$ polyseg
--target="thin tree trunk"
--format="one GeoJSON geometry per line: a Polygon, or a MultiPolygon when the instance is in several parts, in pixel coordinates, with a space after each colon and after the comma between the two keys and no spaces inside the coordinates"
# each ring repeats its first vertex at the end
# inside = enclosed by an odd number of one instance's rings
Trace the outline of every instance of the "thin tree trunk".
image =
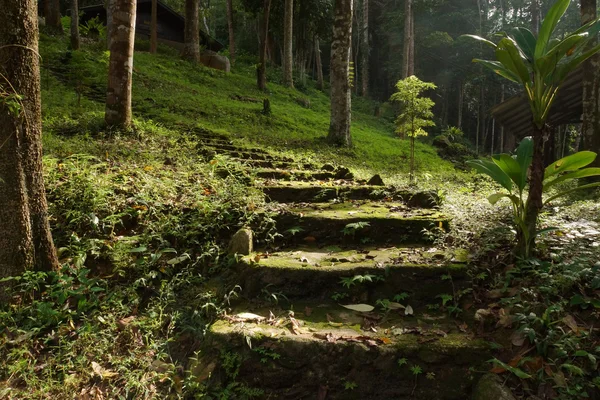
{"type": "Polygon", "coordinates": [[[412,36],[412,0],[405,0],[404,19],[404,38],[403,61],[403,73],[402,77],[406,78],[412,75],[411,71],[415,72],[414,71],[414,67],[411,66],[411,62],[412,36]]]}
{"type": "Polygon", "coordinates": [[[130,128],[132,119],[131,105],[132,93],[132,77],[136,12],[136,0],[113,0],[111,13],[113,17],[113,24],[109,64],[109,73],[106,104],[105,121],[108,126],[115,126],[124,129],[130,128]]]}
{"type": "Polygon", "coordinates": [[[318,36],[315,36],[314,40],[315,42],[314,48],[315,52],[315,59],[317,74],[317,86],[319,90],[323,90],[324,88],[324,82],[322,65],[320,45],[318,36]]]}
{"type": "MultiPolygon", "coordinates": [[[[6,44],[0,48],[0,68],[2,72],[2,85],[22,97],[18,112],[11,111],[6,103],[0,106],[0,157],[0,240],[0,278],[18,275],[28,269],[48,270],[59,266],[50,232],[42,170],[41,127],[41,106],[38,50],[37,9],[37,2],[30,0],[14,1],[0,0],[0,43],[6,44]]],[[[6,293],[3,288],[0,292],[0,298],[6,302],[6,293]]]]}
{"type": "Polygon", "coordinates": [[[199,63],[200,59],[200,49],[199,26],[199,0],[185,0],[185,16],[184,39],[184,47],[182,53],[182,57],[194,63],[199,63]]]}
{"type": "MultiPolygon", "coordinates": [[[[583,115],[582,134],[584,145],[584,149],[600,153],[600,54],[596,54],[584,62],[582,67],[583,71],[583,93],[582,97],[583,109],[583,115]]],[[[581,23],[584,24],[596,18],[597,14],[597,0],[581,0],[581,23]]],[[[600,161],[597,157],[592,166],[600,167],[600,161]]],[[[590,48],[596,45],[597,40],[592,39],[589,45],[590,48]]]]}
{"type": "Polygon", "coordinates": [[[495,140],[495,120],[496,119],[492,118],[491,138],[491,149],[490,154],[492,155],[494,154],[495,140]]]}
{"type": "Polygon", "coordinates": [[[351,146],[351,135],[350,131],[351,121],[351,90],[349,72],[349,66],[352,32],[352,24],[353,4],[353,0],[335,0],[334,9],[334,22],[331,53],[330,69],[331,89],[331,115],[328,141],[339,146],[351,146]]]}
{"type": "Polygon", "coordinates": [[[229,39],[229,54],[231,65],[235,64],[235,43],[234,30],[233,11],[233,7],[232,0],[226,0],[227,15],[227,19],[229,39]]]}
{"type": "MultiPolygon", "coordinates": [[[[292,88],[293,86],[293,54],[292,50],[293,28],[293,24],[294,4],[293,0],[285,0],[284,30],[283,71],[283,76],[284,86],[292,88]]],[[[302,60],[298,59],[300,63],[302,60]]]]}
{"type": "MultiPolygon", "coordinates": [[[[505,134],[504,129],[504,125],[501,125],[500,132],[500,153],[503,153],[504,151],[504,136],[505,134]]],[[[505,99],[505,86],[503,83],[501,86],[501,103],[503,103],[505,99]]]]}
{"type": "Polygon", "coordinates": [[[538,1],[540,0],[531,0],[530,8],[532,29],[532,33],[537,36],[539,32],[540,20],[540,7],[538,1]]]}
{"type": "Polygon", "coordinates": [[[105,0],[105,7],[107,15],[106,37],[107,49],[111,49],[110,48],[112,37],[112,2],[115,0],[105,0]]]}
{"type": "Polygon", "coordinates": [[[70,45],[73,50],[78,50],[80,46],[79,23],[78,0],[71,0],[71,12],[70,35],[70,45]]]}
{"type": "Polygon", "coordinates": [[[461,80],[459,83],[458,92],[458,105],[457,128],[461,129],[462,130],[463,117],[464,99],[464,84],[461,80]]]}
{"type": "Polygon", "coordinates": [[[409,76],[415,75],[415,37],[414,14],[414,4],[411,0],[410,17],[410,40],[409,63],[409,70],[408,72],[409,76]]]}
{"type": "Polygon", "coordinates": [[[54,30],[59,33],[63,33],[63,29],[61,21],[60,8],[60,0],[44,0],[44,13],[46,25],[54,30]]]}
{"type": "Polygon", "coordinates": [[[150,46],[150,54],[156,54],[157,50],[157,44],[158,39],[157,34],[157,15],[158,9],[157,0],[152,0],[151,5],[151,23],[150,46]]]}
{"type": "Polygon", "coordinates": [[[360,53],[361,57],[361,94],[366,97],[368,95],[369,87],[369,56],[370,52],[369,41],[369,0],[363,0],[362,31],[362,48],[360,53]]]}
{"type": "Polygon", "coordinates": [[[271,0],[264,0],[263,7],[263,15],[261,27],[261,31],[260,56],[259,65],[257,71],[257,83],[259,90],[263,91],[266,90],[266,69],[268,41],[268,32],[271,0]]]}

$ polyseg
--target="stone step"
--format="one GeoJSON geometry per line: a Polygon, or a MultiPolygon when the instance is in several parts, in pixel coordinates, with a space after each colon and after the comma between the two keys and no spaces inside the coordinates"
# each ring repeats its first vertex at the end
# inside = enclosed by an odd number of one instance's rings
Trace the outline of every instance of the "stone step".
{"type": "Polygon", "coordinates": [[[356,399],[383,400],[393,399],[462,400],[470,397],[471,387],[478,377],[476,371],[481,371],[490,357],[488,345],[460,324],[440,316],[422,314],[405,317],[403,311],[360,313],[330,304],[294,304],[294,313],[277,307],[249,308],[250,314],[236,311],[211,326],[207,335],[206,351],[201,361],[205,364],[211,361],[218,365],[213,374],[214,379],[224,385],[228,381],[226,369],[231,363],[226,354],[236,354],[238,358],[236,381],[262,391],[261,399],[315,399],[319,398],[351,400],[356,399]],[[420,374],[413,373],[418,367],[420,374]]]}
{"type": "Polygon", "coordinates": [[[429,243],[436,237],[439,230],[448,230],[450,219],[438,210],[430,209],[413,209],[402,203],[353,201],[340,203],[314,203],[296,204],[292,207],[283,207],[279,205],[274,208],[280,208],[280,214],[276,216],[278,232],[282,233],[284,241],[289,244],[300,243],[308,237],[316,243],[323,245],[330,244],[368,243],[393,245],[400,244],[414,244],[429,243]],[[301,235],[295,234],[299,230],[301,235]]]}
{"type": "Polygon", "coordinates": [[[250,299],[261,295],[264,290],[280,293],[289,299],[316,299],[327,300],[336,299],[350,301],[369,302],[374,305],[377,301],[386,298],[391,299],[405,292],[413,306],[425,306],[431,304],[441,306],[441,298],[436,296],[447,294],[453,295],[455,291],[467,286],[469,282],[466,272],[466,256],[463,250],[440,250],[430,247],[400,247],[380,248],[373,246],[350,250],[335,246],[318,247],[314,245],[304,245],[295,249],[270,253],[258,252],[241,258],[236,268],[234,281],[242,286],[244,296],[250,299]]]}
{"type": "Polygon", "coordinates": [[[431,208],[441,204],[441,199],[435,191],[415,191],[381,186],[361,185],[351,181],[341,180],[332,182],[318,184],[299,182],[282,183],[278,182],[266,182],[262,184],[261,188],[270,201],[282,203],[307,202],[321,202],[335,199],[358,200],[377,200],[400,201],[412,207],[431,208]]]}
{"type": "Polygon", "coordinates": [[[252,148],[231,144],[233,143],[226,143],[211,141],[204,142],[200,142],[199,146],[204,147],[208,147],[213,149],[221,153],[228,152],[251,152],[257,154],[266,155],[270,155],[270,153],[264,150],[257,148],[252,148]]]}
{"type": "Polygon", "coordinates": [[[253,160],[237,159],[237,158],[233,160],[241,163],[246,164],[250,167],[256,168],[260,168],[290,170],[320,170],[315,164],[304,162],[299,161],[287,162],[279,161],[257,160],[253,160]]]}
{"type": "Polygon", "coordinates": [[[295,170],[268,168],[263,168],[259,169],[252,170],[256,177],[264,179],[271,179],[287,181],[304,181],[327,180],[335,179],[335,173],[326,171],[317,171],[295,170]]]}

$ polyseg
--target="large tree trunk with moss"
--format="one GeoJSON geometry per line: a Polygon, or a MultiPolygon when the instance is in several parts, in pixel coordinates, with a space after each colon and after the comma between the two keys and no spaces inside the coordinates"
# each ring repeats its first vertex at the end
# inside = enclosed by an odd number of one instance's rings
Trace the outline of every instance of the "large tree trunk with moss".
{"type": "Polygon", "coordinates": [[[70,36],[70,42],[72,50],[78,50],[80,46],[79,22],[78,0],[71,0],[71,13],[70,36]]]}
{"type": "Polygon", "coordinates": [[[61,21],[60,8],[60,0],[44,0],[44,14],[46,26],[47,26],[60,33],[63,33],[63,29],[61,21]]]}
{"type": "Polygon", "coordinates": [[[200,48],[199,25],[199,0],[185,0],[185,16],[184,39],[184,47],[182,53],[182,57],[194,63],[199,63],[200,59],[200,48]]]}
{"type": "Polygon", "coordinates": [[[539,32],[540,22],[540,7],[539,0],[531,0],[530,6],[531,22],[531,29],[533,33],[537,36],[539,32]]]}
{"type": "MultiPolygon", "coordinates": [[[[600,153],[600,54],[596,54],[584,62],[582,66],[583,72],[583,91],[582,98],[583,114],[582,135],[585,149],[600,153]]],[[[597,4],[596,0],[581,0],[581,21],[583,25],[597,17],[597,4]]],[[[594,162],[593,166],[600,167],[600,158],[597,158],[594,162]]],[[[598,40],[591,40],[589,47],[595,46],[598,40]]]]}
{"type": "Polygon", "coordinates": [[[542,200],[543,181],[545,168],[544,167],[544,138],[547,132],[547,127],[540,128],[535,127],[533,137],[534,145],[529,182],[529,192],[525,208],[525,217],[524,221],[526,232],[521,228],[517,227],[517,254],[524,257],[530,257],[535,247],[538,217],[543,205],[542,200]]]}
{"type": "Polygon", "coordinates": [[[262,91],[266,90],[266,68],[268,45],[268,38],[269,20],[270,12],[271,0],[264,0],[263,7],[263,13],[260,30],[260,40],[259,53],[260,51],[259,64],[257,70],[257,83],[258,89],[262,91]]]}
{"type": "Polygon", "coordinates": [[[315,60],[315,64],[317,76],[317,87],[320,91],[324,89],[324,81],[322,63],[320,47],[320,42],[318,36],[315,36],[314,41],[315,60]]]}
{"type": "Polygon", "coordinates": [[[158,0],[152,0],[151,5],[151,16],[150,49],[150,54],[156,54],[157,50],[158,41],[157,32],[157,21],[158,3],[157,5],[158,0]]]}
{"type": "Polygon", "coordinates": [[[111,0],[112,25],[110,47],[109,72],[106,103],[105,120],[107,125],[126,129],[131,126],[132,116],[131,108],[132,90],[132,77],[135,31],[136,7],[136,0],[111,0]]]}
{"type": "Polygon", "coordinates": [[[229,57],[232,66],[235,62],[235,45],[234,28],[233,11],[233,7],[232,0],[226,0],[226,4],[227,22],[228,26],[229,44],[229,57]]]}
{"type": "Polygon", "coordinates": [[[362,96],[368,96],[369,80],[369,56],[370,52],[369,41],[369,0],[363,0],[362,21],[361,48],[360,52],[361,60],[361,92],[362,96]]]}
{"type": "Polygon", "coordinates": [[[331,53],[330,69],[331,99],[331,110],[330,125],[328,137],[328,141],[339,146],[351,146],[351,135],[350,131],[351,123],[351,92],[349,72],[350,51],[351,47],[352,27],[353,0],[335,0],[334,11],[334,22],[331,53]]]}
{"type": "Polygon", "coordinates": [[[293,61],[292,42],[293,36],[293,10],[294,12],[293,0],[285,0],[284,34],[283,75],[284,86],[293,87],[293,73],[292,69],[293,61]]]}
{"type": "MultiPolygon", "coordinates": [[[[0,68],[3,74],[2,89],[21,96],[17,111],[11,110],[8,103],[0,104],[0,189],[0,270],[0,278],[17,275],[28,269],[50,270],[59,266],[49,228],[47,205],[43,180],[41,138],[41,107],[37,25],[37,2],[30,0],[23,0],[19,2],[0,0],[0,43],[5,44],[0,49],[0,68]]],[[[6,292],[2,289],[0,293],[2,300],[6,292]]]]}

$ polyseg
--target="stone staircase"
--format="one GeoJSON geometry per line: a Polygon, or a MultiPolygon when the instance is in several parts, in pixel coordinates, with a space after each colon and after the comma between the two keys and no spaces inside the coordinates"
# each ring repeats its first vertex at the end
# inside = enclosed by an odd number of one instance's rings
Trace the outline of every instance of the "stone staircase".
{"type": "Polygon", "coordinates": [[[357,182],[347,170],[297,161],[256,149],[249,149],[234,145],[228,138],[207,134],[200,135],[200,151],[208,157],[218,154],[229,156],[251,170],[270,203],[267,208],[276,214],[278,232],[282,235],[275,248],[258,250],[241,258],[232,271],[232,281],[242,286],[241,296],[231,302],[231,310],[209,328],[203,358],[213,365],[212,379],[224,385],[231,382],[265,399],[470,399],[471,387],[484,362],[490,358],[485,342],[476,338],[468,319],[462,315],[451,317],[449,304],[461,307],[461,293],[468,293],[469,283],[463,249],[438,249],[431,244],[437,232],[448,229],[451,220],[437,209],[440,201],[436,193],[402,190],[357,182]]]}

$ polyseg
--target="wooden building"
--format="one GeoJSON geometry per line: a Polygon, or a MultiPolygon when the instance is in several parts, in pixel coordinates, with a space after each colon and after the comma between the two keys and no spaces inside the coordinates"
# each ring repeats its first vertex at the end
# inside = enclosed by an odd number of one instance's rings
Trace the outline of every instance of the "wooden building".
{"type": "MultiPolygon", "coordinates": [[[[160,42],[170,45],[176,48],[182,48],[184,41],[184,30],[185,18],[165,4],[158,0],[157,19],[157,35],[160,42]]],[[[137,0],[136,25],[136,36],[150,39],[151,19],[151,0],[137,0]]],[[[83,7],[79,10],[83,13],[79,20],[82,25],[89,20],[98,16],[101,21],[106,25],[106,18],[107,14],[104,4],[83,7]]],[[[203,31],[200,31],[200,43],[205,49],[217,52],[224,48],[224,45],[203,31]]]]}

